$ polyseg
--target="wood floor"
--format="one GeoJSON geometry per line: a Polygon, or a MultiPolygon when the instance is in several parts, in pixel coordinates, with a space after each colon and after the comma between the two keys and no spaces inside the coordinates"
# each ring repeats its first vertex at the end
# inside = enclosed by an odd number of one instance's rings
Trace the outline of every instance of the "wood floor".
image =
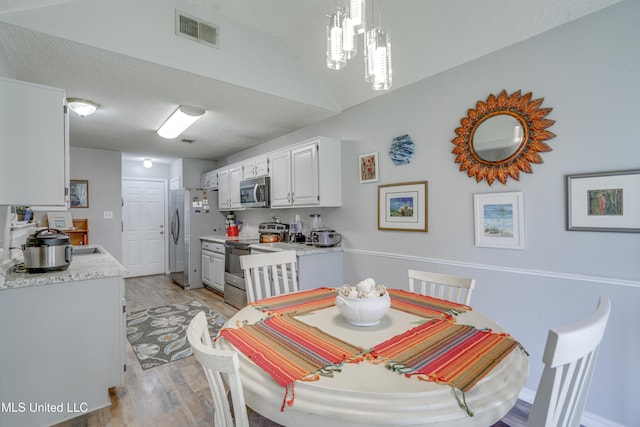
{"type": "MultiPolygon", "coordinates": [[[[127,344],[127,370],[125,376],[125,384],[110,389],[111,406],[92,412],[57,425],[59,427],[94,426],[158,427],[163,426],[213,426],[213,410],[209,388],[201,367],[193,356],[143,371],[130,346],[127,344]]],[[[225,316],[230,317],[236,313],[236,309],[226,304],[219,295],[212,291],[205,289],[186,291],[171,282],[167,275],[157,275],[125,280],[126,292],[127,313],[168,304],[196,300],[225,316]]],[[[493,427],[524,427],[529,413],[529,405],[519,400],[515,407],[499,422],[493,427]]],[[[278,425],[250,411],[250,426],[255,427],[277,427],[278,425]]]]}

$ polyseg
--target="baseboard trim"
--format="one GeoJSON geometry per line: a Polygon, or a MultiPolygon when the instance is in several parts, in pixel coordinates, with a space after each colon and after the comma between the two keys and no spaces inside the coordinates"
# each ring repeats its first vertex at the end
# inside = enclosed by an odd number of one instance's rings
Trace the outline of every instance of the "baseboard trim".
{"type": "MultiPolygon", "coordinates": [[[[587,427],[625,427],[624,425],[617,423],[613,421],[588,412],[584,411],[581,421],[581,425],[587,427]]],[[[523,401],[529,404],[533,404],[535,397],[536,392],[530,389],[523,388],[520,393],[518,398],[523,401]]]]}
{"type": "Polygon", "coordinates": [[[595,276],[572,274],[552,271],[538,270],[472,263],[422,257],[417,256],[356,249],[352,249],[344,248],[343,252],[357,255],[406,260],[467,268],[505,272],[525,275],[538,276],[584,282],[590,282],[609,285],[640,288],[640,281],[629,280],[595,276]]]}

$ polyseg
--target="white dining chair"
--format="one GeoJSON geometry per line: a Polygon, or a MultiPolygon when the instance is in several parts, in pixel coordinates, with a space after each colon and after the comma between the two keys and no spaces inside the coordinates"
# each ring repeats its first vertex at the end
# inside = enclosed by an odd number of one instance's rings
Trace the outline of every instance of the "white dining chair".
{"type": "Polygon", "coordinates": [[[611,309],[610,299],[600,296],[595,312],[583,320],[570,325],[549,330],[543,357],[543,361],[545,365],[541,379],[527,423],[527,427],[579,427],[593,373],[596,356],[607,324],[611,309]]]}
{"type": "Polygon", "coordinates": [[[196,358],[203,368],[212,394],[214,405],[214,425],[220,427],[236,426],[241,427],[248,427],[249,423],[245,401],[240,379],[238,357],[237,352],[214,349],[209,334],[206,316],[201,310],[191,321],[187,330],[187,339],[196,358]],[[229,388],[233,411],[233,416],[222,377],[224,373],[229,388]]]}
{"type": "Polygon", "coordinates": [[[475,284],[475,280],[473,279],[444,274],[408,269],[409,285],[409,291],[462,304],[470,305],[471,297],[475,284]]]}
{"type": "Polygon", "coordinates": [[[261,299],[288,293],[298,291],[297,273],[296,269],[297,259],[295,251],[282,251],[269,253],[249,255],[244,255],[240,257],[240,265],[244,272],[247,295],[247,302],[253,302],[261,299]]]}

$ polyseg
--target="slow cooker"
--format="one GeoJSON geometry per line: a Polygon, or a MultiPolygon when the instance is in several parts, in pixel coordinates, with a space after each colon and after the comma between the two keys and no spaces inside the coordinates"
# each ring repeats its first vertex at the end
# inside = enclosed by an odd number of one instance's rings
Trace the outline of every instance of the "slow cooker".
{"type": "Polygon", "coordinates": [[[70,237],[59,230],[47,228],[30,235],[22,246],[24,257],[24,266],[28,273],[38,273],[61,270],[66,270],[70,265],[72,258],[72,247],[70,243],[70,237]]]}

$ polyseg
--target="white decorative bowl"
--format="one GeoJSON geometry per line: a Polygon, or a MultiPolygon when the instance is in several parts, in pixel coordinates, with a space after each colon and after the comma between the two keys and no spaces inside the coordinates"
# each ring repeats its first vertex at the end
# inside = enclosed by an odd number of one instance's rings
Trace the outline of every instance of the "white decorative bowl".
{"type": "Polygon", "coordinates": [[[364,298],[360,298],[346,297],[339,294],[336,298],[336,306],[347,322],[355,326],[374,326],[380,323],[382,318],[390,308],[390,299],[389,294],[385,292],[383,296],[364,298]]]}

